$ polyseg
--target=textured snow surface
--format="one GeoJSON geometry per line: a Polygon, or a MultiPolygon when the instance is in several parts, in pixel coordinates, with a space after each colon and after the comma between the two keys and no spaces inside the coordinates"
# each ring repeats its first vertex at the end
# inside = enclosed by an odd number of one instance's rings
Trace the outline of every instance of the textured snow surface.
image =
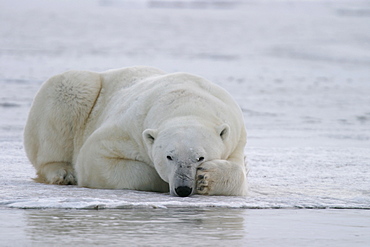
{"type": "Polygon", "coordinates": [[[180,1],[172,5],[170,1],[122,1],[116,0],[84,1],[0,0],[0,207],[10,208],[176,208],[185,207],[198,208],[211,207],[234,208],[349,208],[370,209],[370,5],[368,1],[215,1],[191,1],[186,4],[180,1]],[[22,142],[22,132],[32,100],[42,82],[52,75],[73,69],[101,71],[134,65],[150,65],[169,72],[184,71],[200,75],[220,85],[230,92],[243,109],[249,139],[245,151],[250,168],[249,177],[250,191],[247,197],[219,197],[195,196],[188,198],[173,197],[168,194],[118,190],[104,190],[40,184],[34,182],[35,172],[25,155],[22,142]]]}

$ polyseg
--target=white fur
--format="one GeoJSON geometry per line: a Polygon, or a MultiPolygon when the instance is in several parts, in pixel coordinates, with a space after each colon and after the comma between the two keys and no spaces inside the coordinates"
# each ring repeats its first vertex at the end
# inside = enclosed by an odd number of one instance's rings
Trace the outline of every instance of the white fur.
{"type": "Polygon", "coordinates": [[[176,196],[179,188],[191,188],[189,195],[195,193],[213,195],[246,195],[246,169],[243,152],[246,142],[246,134],[241,110],[226,91],[200,77],[183,73],[167,74],[162,71],[148,67],[133,67],[99,73],[80,71],[71,71],[53,77],[43,84],[33,103],[25,130],[24,139],[26,152],[38,175],[37,181],[58,184],[77,184],[84,187],[119,189],[129,189],[168,192],[176,196]]]}

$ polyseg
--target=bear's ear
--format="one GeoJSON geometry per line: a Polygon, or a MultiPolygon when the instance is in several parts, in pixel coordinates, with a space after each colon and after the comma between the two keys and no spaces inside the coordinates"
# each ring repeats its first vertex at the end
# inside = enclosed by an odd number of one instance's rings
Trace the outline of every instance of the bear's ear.
{"type": "Polygon", "coordinates": [[[142,134],[143,138],[147,145],[151,145],[153,144],[155,139],[157,136],[157,130],[151,129],[146,129],[142,134]]]}
{"type": "Polygon", "coordinates": [[[219,126],[218,126],[217,130],[222,140],[225,141],[228,137],[230,133],[230,128],[228,124],[225,123],[223,124],[219,126]]]}

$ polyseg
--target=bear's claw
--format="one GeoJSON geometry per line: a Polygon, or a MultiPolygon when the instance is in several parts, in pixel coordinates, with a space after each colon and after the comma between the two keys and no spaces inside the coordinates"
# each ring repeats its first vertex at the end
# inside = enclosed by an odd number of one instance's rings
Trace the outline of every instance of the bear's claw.
{"type": "Polygon", "coordinates": [[[209,183],[207,174],[205,174],[205,169],[198,169],[197,182],[197,190],[198,194],[200,194],[204,195],[208,194],[209,189],[208,187],[209,183]],[[200,173],[202,174],[199,174],[200,173]]]}

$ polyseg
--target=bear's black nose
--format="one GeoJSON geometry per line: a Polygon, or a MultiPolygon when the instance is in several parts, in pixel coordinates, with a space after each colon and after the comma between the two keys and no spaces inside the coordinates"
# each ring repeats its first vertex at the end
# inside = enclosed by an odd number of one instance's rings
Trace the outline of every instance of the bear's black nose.
{"type": "Polygon", "coordinates": [[[189,196],[192,192],[192,188],[191,188],[187,186],[180,186],[176,188],[175,191],[177,195],[181,197],[185,197],[189,196]]]}

